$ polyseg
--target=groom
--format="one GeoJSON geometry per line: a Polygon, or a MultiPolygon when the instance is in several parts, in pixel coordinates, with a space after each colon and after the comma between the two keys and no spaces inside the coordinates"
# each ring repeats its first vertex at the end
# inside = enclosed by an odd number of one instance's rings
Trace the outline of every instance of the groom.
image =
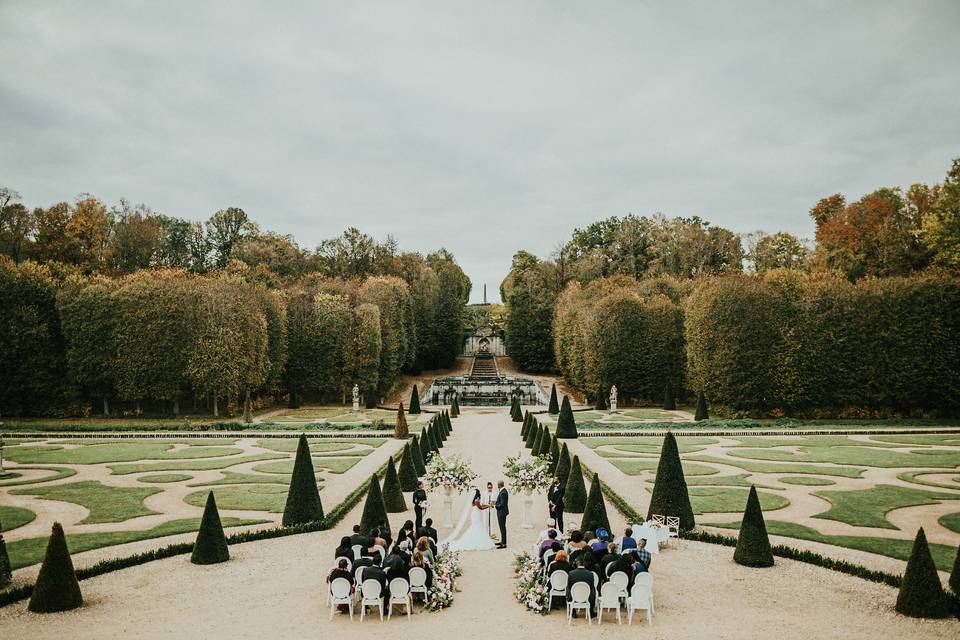
{"type": "Polygon", "coordinates": [[[499,490],[495,505],[501,537],[500,542],[496,545],[498,549],[504,549],[507,545],[507,539],[506,520],[509,513],[508,502],[508,493],[504,485],[504,481],[500,480],[497,485],[499,490]]]}

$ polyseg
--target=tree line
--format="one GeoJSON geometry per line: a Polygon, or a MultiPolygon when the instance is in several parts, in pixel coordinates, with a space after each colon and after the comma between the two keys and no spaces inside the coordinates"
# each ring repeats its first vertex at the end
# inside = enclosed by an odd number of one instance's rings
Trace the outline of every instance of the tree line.
{"type": "Polygon", "coordinates": [[[85,195],[72,204],[28,211],[6,192],[0,273],[0,415],[80,415],[93,412],[179,415],[185,402],[232,413],[285,398],[295,405],[305,399],[345,402],[354,383],[359,385],[368,405],[373,406],[391,390],[402,372],[450,366],[459,351],[470,282],[449,252],[442,249],[428,255],[399,251],[393,238],[381,243],[352,228],[311,252],[302,250],[291,239],[261,232],[239,208],[219,211],[204,225],[185,222],[121,203],[119,215],[85,195]],[[25,235],[10,234],[10,219],[31,218],[25,235]],[[174,230],[185,224],[191,229],[192,245],[174,230]],[[51,226],[52,215],[64,223],[51,226]],[[143,226],[159,233],[141,233],[143,226]]]}

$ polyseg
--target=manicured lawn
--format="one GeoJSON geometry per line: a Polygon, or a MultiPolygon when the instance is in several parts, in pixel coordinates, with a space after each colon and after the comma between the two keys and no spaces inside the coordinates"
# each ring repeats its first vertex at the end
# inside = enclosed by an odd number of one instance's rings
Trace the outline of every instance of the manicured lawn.
{"type": "Polygon", "coordinates": [[[942,516],[938,521],[944,527],[956,533],[960,534],[960,512],[942,516]]]}
{"type": "Polygon", "coordinates": [[[18,467],[19,471],[30,469],[50,471],[51,473],[32,479],[20,476],[12,480],[0,481],[0,487],[5,487],[26,485],[57,480],[72,476],[76,474],[75,470],[69,468],[57,467],[35,466],[18,467]]]}
{"type": "Polygon", "coordinates": [[[153,494],[160,493],[163,489],[148,487],[140,488],[108,486],[96,481],[82,481],[73,483],[14,490],[10,493],[21,495],[34,495],[45,499],[62,501],[81,505],[89,510],[89,515],[77,524],[88,524],[112,522],[122,522],[136,517],[157,514],[143,505],[143,500],[153,494]]]}
{"type": "MultiPolygon", "coordinates": [[[[581,442],[587,446],[594,449],[601,446],[614,446],[616,450],[628,453],[650,453],[659,455],[662,449],[663,438],[659,437],[592,437],[582,438],[581,442]]],[[[680,453],[688,453],[702,450],[704,446],[718,443],[717,438],[691,436],[693,437],[676,437],[677,442],[680,453]]]]}
{"type": "MultiPolygon", "coordinates": [[[[198,531],[201,518],[190,518],[170,521],[144,531],[121,531],[72,534],[68,531],[66,536],[69,550],[74,554],[100,548],[166,536],[198,531]]],[[[47,536],[6,542],[13,570],[39,563],[43,560],[48,540],[47,536]]],[[[224,527],[248,526],[268,522],[268,520],[222,517],[221,522],[224,527]]]]}
{"type": "Polygon", "coordinates": [[[13,530],[31,522],[36,518],[36,514],[31,510],[19,507],[12,506],[0,505],[0,532],[5,532],[13,530]]]}
{"type": "Polygon", "coordinates": [[[128,462],[144,460],[179,460],[228,456],[242,453],[242,450],[232,447],[208,446],[190,446],[184,449],[174,450],[175,443],[152,441],[115,442],[91,444],[69,449],[59,445],[22,445],[7,449],[5,455],[12,461],[23,464],[96,464],[116,462],[128,462]]]}
{"type": "MultiPolygon", "coordinates": [[[[325,469],[332,473],[344,473],[358,463],[363,458],[342,456],[343,457],[312,457],[313,465],[315,470],[325,469]]],[[[252,470],[264,473],[284,474],[291,475],[293,470],[294,460],[285,460],[283,461],[271,462],[255,466],[252,470]]]]}
{"type": "Polygon", "coordinates": [[[841,446],[862,447],[895,448],[899,445],[887,443],[862,441],[853,439],[845,435],[815,435],[811,436],[738,436],[729,438],[737,441],[740,447],[755,448],[768,448],[785,446],[824,447],[837,447],[841,446]]]}
{"type": "Polygon", "coordinates": [[[953,468],[960,465],[960,452],[926,449],[903,452],[857,446],[858,447],[802,447],[799,453],[774,449],[731,449],[729,455],[740,458],[759,460],[810,463],[829,463],[847,465],[858,465],[887,468],[936,467],[953,468]]]}
{"type": "MultiPolygon", "coordinates": [[[[750,474],[740,474],[736,475],[727,475],[723,476],[709,475],[685,477],[685,481],[688,486],[723,486],[748,487],[756,483],[749,481],[750,474]]],[[[653,483],[653,478],[647,481],[653,483]]]]}
{"type": "MultiPolygon", "coordinates": [[[[282,513],[284,509],[288,490],[287,486],[271,484],[247,484],[249,485],[217,487],[213,489],[218,509],[225,510],[264,511],[274,513],[282,513]]],[[[199,507],[204,507],[209,489],[188,494],[184,499],[188,504],[199,507]]]]}
{"type": "Polygon", "coordinates": [[[290,481],[290,475],[271,474],[267,475],[243,473],[226,470],[222,472],[222,478],[208,482],[191,483],[187,486],[194,487],[199,487],[225,485],[248,484],[279,484],[288,485],[290,481]]]}
{"type": "Polygon", "coordinates": [[[225,459],[171,461],[152,463],[140,463],[108,465],[114,475],[120,475],[145,472],[180,471],[198,471],[223,469],[245,463],[286,458],[284,454],[275,454],[265,453],[243,456],[230,457],[225,459]]]}
{"type": "Polygon", "coordinates": [[[960,493],[954,494],[901,487],[893,485],[878,485],[867,489],[850,491],[821,491],[813,494],[827,500],[833,505],[830,509],[813,517],[834,520],[856,526],[892,529],[898,529],[884,518],[886,513],[897,508],[920,505],[936,504],[941,500],[960,500],[960,493]]]}
{"type": "MultiPolygon", "coordinates": [[[[387,440],[384,438],[354,438],[356,439],[315,440],[307,439],[313,454],[343,452],[350,452],[349,455],[367,455],[372,450],[368,449],[356,449],[357,445],[363,445],[376,448],[382,445],[387,440]]],[[[289,453],[297,452],[298,438],[264,438],[257,441],[257,445],[262,448],[274,451],[289,453]]]]}
{"type": "Polygon", "coordinates": [[[924,470],[922,471],[911,471],[898,474],[898,478],[905,481],[927,486],[950,489],[960,490],[960,477],[952,478],[953,484],[947,484],[922,478],[926,475],[945,473],[942,471],[934,471],[924,470]]]}
{"type": "MultiPolygon", "coordinates": [[[[629,475],[639,475],[645,471],[656,471],[658,463],[658,459],[654,458],[650,459],[632,458],[613,458],[608,461],[626,474],[629,475]]],[[[684,462],[682,465],[685,476],[709,475],[718,473],[717,469],[703,465],[688,463],[684,462]]]]}
{"type": "Polygon", "coordinates": [[[836,484],[835,481],[826,478],[822,478],[814,476],[786,476],[779,478],[779,481],[786,484],[810,486],[827,486],[836,484]]]}
{"type": "Polygon", "coordinates": [[[633,418],[642,419],[663,419],[667,420],[677,417],[672,413],[661,409],[649,408],[643,408],[639,409],[630,409],[622,411],[623,415],[633,418]]]}
{"type": "MultiPolygon", "coordinates": [[[[825,535],[811,528],[797,524],[773,520],[766,520],[766,526],[769,534],[806,540],[873,553],[906,561],[912,550],[913,540],[904,540],[867,536],[825,535]]],[[[957,552],[956,546],[930,543],[929,547],[935,563],[940,571],[950,571],[957,552]]],[[[740,522],[716,524],[712,523],[708,526],[739,530],[740,522]]]]}
{"type": "Polygon", "coordinates": [[[193,475],[179,474],[157,474],[153,475],[142,476],[137,478],[138,482],[155,483],[174,483],[192,479],[193,475]]]}
{"type": "Polygon", "coordinates": [[[921,445],[931,445],[960,447],[960,434],[917,434],[915,435],[874,435],[870,436],[871,440],[890,443],[921,445]]]}
{"type": "Polygon", "coordinates": [[[824,475],[854,478],[860,478],[864,470],[852,467],[837,467],[809,464],[771,463],[751,462],[743,460],[721,458],[712,456],[694,455],[686,457],[688,460],[695,461],[728,465],[754,473],[791,473],[824,475]]]}
{"type": "MultiPolygon", "coordinates": [[[[688,491],[693,509],[695,514],[735,512],[742,512],[745,508],[749,491],[745,489],[701,486],[690,486],[688,491]]],[[[789,505],[789,500],[782,496],[758,490],[761,506],[765,512],[773,511],[789,505]]]]}

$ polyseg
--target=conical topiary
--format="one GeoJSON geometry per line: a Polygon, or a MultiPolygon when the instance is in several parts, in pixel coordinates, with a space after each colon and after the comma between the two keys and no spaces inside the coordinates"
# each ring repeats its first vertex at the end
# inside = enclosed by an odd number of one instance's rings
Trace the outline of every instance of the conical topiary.
{"type": "Polygon", "coordinates": [[[557,392],[555,383],[553,383],[551,387],[551,391],[548,406],[548,413],[552,415],[558,414],[560,409],[559,409],[557,392]]]}
{"type": "Polygon", "coordinates": [[[575,420],[568,396],[564,396],[558,418],[556,429],[556,436],[561,439],[574,439],[578,438],[578,434],[575,420]]]}
{"type": "Polygon", "coordinates": [[[739,564],[751,567],[768,567],[773,566],[774,560],[759,499],[755,486],[751,486],[742,521],[734,556],[734,561],[739,564]]]}
{"type": "Polygon", "coordinates": [[[410,492],[415,490],[418,479],[418,475],[414,461],[415,455],[412,451],[412,446],[409,442],[404,448],[402,454],[398,474],[400,489],[405,492],[410,492]]]}
{"type": "Polygon", "coordinates": [[[525,447],[532,450],[535,444],[537,438],[540,433],[542,428],[539,422],[536,422],[531,428],[527,439],[525,442],[525,447]]]}
{"type": "Polygon", "coordinates": [[[698,421],[705,420],[709,418],[707,403],[703,389],[698,392],[696,412],[694,420],[698,421]]]}
{"type": "Polygon", "coordinates": [[[400,513],[405,512],[407,508],[395,464],[392,456],[388,458],[387,467],[384,478],[382,493],[386,511],[389,513],[400,513]]]}
{"type": "Polygon", "coordinates": [[[536,455],[542,457],[549,456],[553,438],[548,427],[545,427],[540,441],[539,447],[536,452],[536,455]]]}
{"type": "Polygon", "coordinates": [[[594,474],[584,508],[582,520],[583,526],[594,531],[599,527],[604,527],[608,532],[612,532],[606,509],[600,483],[599,474],[594,474]]]}
{"type": "Polygon", "coordinates": [[[384,527],[388,530],[390,530],[386,507],[377,476],[373,474],[370,480],[365,503],[360,522],[360,530],[365,534],[377,527],[384,527]]]}
{"type": "Polygon", "coordinates": [[[512,400],[511,415],[512,421],[517,422],[522,422],[522,408],[520,402],[518,398],[514,397],[513,402],[512,400]]]}
{"type": "Polygon", "coordinates": [[[577,513],[583,513],[586,505],[586,489],[579,457],[575,455],[571,464],[565,488],[564,502],[566,511],[577,513]]]}
{"type": "Polygon", "coordinates": [[[544,427],[538,424],[536,431],[535,437],[531,446],[531,455],[538,455],[542,440],[544,432],[544,427]]]}
{"type": "MultiPolygon", "coordinates": [[[[960,545],[958,549],[949,579],[948,584],[950,588],[956,595],[960,596],[960,545]]],[[[0,543],[2,543],[2,539],[0,539],[0,543]]],[[[0,561],[2,561],[1,557],[0,561]]]]}
{"type": "Polygon", "coordinates": [[[83,602],[81,593],[61,523],[55,522],[46,549],[46,553],[27,608],[33,613],[49,613],[70,610],[81,606],[83,602]]]}
{"type": "Polygon", "coordinates": [[[414,383],[411,394],[408,413],[412,415],[416,415],[421,413],[419,397],[418,385],[414,383]]]}
{"type": "Polygon", "coordinates": [[[459,417],[460,413],[460,409],[457,396],[455,394],[451,404],[450,413],[450,417],[455,418],[459,417]]]}
{"type": "Polygon", "coordinates": [[[444,410],[443,417],[443,440],[446,441],[450,434],[452,430],[452,422],[450,417],[449,410],[444,410]]]}
{"type": "Polygon", "coordinates": [[[210,490],[206,503],[200,526],[191,557],[191,563],[202,565],[219,563],[229,560],[229,549],[216,504],[214,493],[210,490]]]}
{"type": "Polygon", "coordinates": [[[411,443],[411,451],[413,455],[413,460],[415,467],[417,477],[423,477],[426,473],[425,465],[426,463],[426,458],[421,443],[420,437],[415,435],[412,439],[411,443]]]}
{"type": "Polygon", "coordinates": [[[558,461],[553,473],[554,477],[559,478],[562,485],[565,487],[569,476],[571,461],[568,448],[565,442],[560,448],[560,452],[558,461]]]}
{"type": "Polygon", "coordinates": [[[0,526],[0,590],[12,581],[12,569],[2,533],[2,526],[0,526]]]}
{"type": "Polygon", "coordinates": [[[396,420],[394,437],[398,439],[407,439],[409,436],[409,431],[404,412],[404,406],[401,401],[399,404],[396,420]]]}
{"type": "Polygon", "coordinates": [[[695,520],[682,468],[676,440],[672,432],[668,432],[664,440],[660,457],[653,491],[647,517],[649,521],[654,514],[680,517],[680,528],[686,530],[692,529],[695,525],[695,520]]]}
{"type": "Polygon", "coordinates": [[[282,526],[293,526],[322,520],[324,515],[309,447],[305,435],[301,434],[294,462],[294,466],[282,520],[282,526]]]}
{"type": "Polygon", "coordinates": [[[429,435],[432,450],[436,453],[439,453],[440,449],[442,446],[442,440],[439,435],[440,431],[440,427],[439,422],[432,427],[431,427],[429,435]]]}
{"type": "Polygon", "coordinates": [[[430,433],[432,427],[428,426],[421,434],[422,438],[421,442],[426,464],[430,462],[429,461],[435,453],[435,446],[430,433]]]}
{"type": "Polygon", "coordinates": [[[527,434],[528,434],[531,422],[531,417],[532,415],[529,410],[525,412],[524,418],[521,429],[521,439],[526,440],[527,434]]]}
{"type": "Polygon", "coordinates": [[[601,388],[597,390],[595,401],[595,410],[602,411],[607,409],[606,394],[605,396],[604,390],[601,388]]]}
{"type": "Polygon", "coordinates": [[[918,531],[902,580],[895,608],[900,614],[920,618],[942,618],[950,615],[950,606],[948,598],[943,589],[933,560],[929,548],[922,526],[918,531]]]}
{"type": "Polygon", "coordinates": [[[549,455],[550,457],[550,463],[549,470],[551,474],[555,474],[556,469],[559,461],[560,450],[558,438],[554,437],[551,437],[551,443],[549,455]]]}
{"type": "Polygon", "coordinates": [[[673,383],[668,381],[665,386],[664,397],[664,404],[663,406],[664,410],[668,410],[672,411],[676,409],[676,401],[673,383]]]}

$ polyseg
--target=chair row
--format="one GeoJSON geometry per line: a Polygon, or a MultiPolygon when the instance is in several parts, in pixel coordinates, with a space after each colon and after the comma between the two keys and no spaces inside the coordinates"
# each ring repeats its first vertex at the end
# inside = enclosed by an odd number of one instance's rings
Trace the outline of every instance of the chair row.
{"type": "MultiPolygon", "coordinates": [[[[338,605],[344,605],[348,607],[350,619],[353,620],[355,597],[360,608],[360,620],[363,621],[368,607],[377,607],[381,620],[383,620],[384,610],[383,586],[379,581],[371,579],[366,580],[361,583],[355,593],[351,594],[351,584],[346,578],[337,578],[330,582],[329,594],[330,618],[331,620],[338,605]]],[[[387,613],[388,621],[392,616],[393,605],[401,605],[405,607],[407,617],[410,619],[412,598],[413,593],[420,592],[426,597],[427,591],[425,586],[421,585],[422,590],[411,586],[415,571],[424,572],[419,568],[413,568],[411,572],[411,583],[403,578],[395,578],[389,582],[389,596],[387,600],[387,613]]],[[[423,574],[424,581],[427,575],[423,574]]]]}
{"type": "MultiPolygon", "coordinates": [[[[653,584],[653,576],[648,573],[642,573],[635,576],[633,588],[628,592],[629,579],[625,573],[619,571],[611,573],[609,581],[600,586],[596,601],[596,615],[601,625],[603,610],[615,610],[618,624],[621,623],[620,605],[621,600],[625,601],[628,615],[628,624],[632,624],[633,613],[637,610],[646,610],[648,623],[652,625],[652,617],[654,609],[653,584]]],[[[588,623],[591,624],[591,614],[589,601],[591,589],[587,583],[577,583],[571,586],[569,599],[567,595],[568,575],[565,571],[557,571],[550,576],[549,603],[556,597],[566,598],[568,623],[571,625],[573,612],[580,609],[585,611],[588,623]]],[[[594,573],[594,590],[596,590],[598,579],[594,573]]]]}

